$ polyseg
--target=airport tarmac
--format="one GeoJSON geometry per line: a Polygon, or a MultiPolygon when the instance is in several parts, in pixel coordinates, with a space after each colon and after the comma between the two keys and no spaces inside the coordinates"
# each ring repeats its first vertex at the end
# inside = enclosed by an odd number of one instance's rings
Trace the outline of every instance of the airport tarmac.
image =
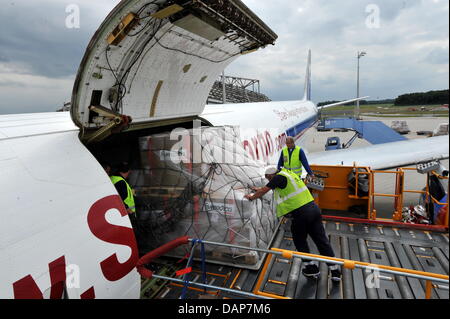
{"type": "MultiPolygon", "coordinates": [[[[393,120],[402,120],[406,121],[411,132],[404,136],[409,139],[424,138],[428,137],[421,135],[417,135],[417,131],[432,131],[441,123],[448,123],[448,118],[438,117],[426,117],[397,118],[375,117],[363,117],[363,120],[380,121],[390,127],[393,120]]],[[[310,129],[302,140],[306,141],[306,145],[299,145],[305,148],[309,152],[320,152],[325,150],[325,144],[328,137],[337,136],[341,139],[341,144],[349,141],[355,133],[351,131],[345,132],[336,132],[332,131],[324,132],[319,132],[315,129],[310,129]]],[[[395,180],[395,174],[375,174],[375,193],[394,194],[395,180]]],[[[394,202],[393,198],[383,197],[377,197],[375,200],[375,208],[377,211],[377,216],[381,218],[391,218],[393,212],[394,202]]],[[[405,175],[405,189],[410,190],[420,190],[424,188],[426,184],[426,175],[419,174],[415,171],[408,171],[405,175]]],[[[413,206],[419,204],[419,194],[405,193],[404,206],[413,206]]],[[[357,138],[350,148],[357,148],[372,145],[365,140],[357,138]]],[[[441,162],[445,167],[449,168],[449,160],[445,160],[441,162]]],[[[331,157],[333,151],[329,151],[331,157]]]]}

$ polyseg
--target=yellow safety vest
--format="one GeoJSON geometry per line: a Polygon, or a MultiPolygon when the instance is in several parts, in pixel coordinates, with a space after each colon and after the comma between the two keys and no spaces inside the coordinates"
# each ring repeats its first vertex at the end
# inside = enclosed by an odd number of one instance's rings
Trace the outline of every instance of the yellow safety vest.
{"type": "Polygon", "coordinates": [[[132,189],[124,178],[120,176],[111,176],[110,178],[112,182],[114,185],[118,182],[123,180],[125,182],[127,189],[127,198],[123,201],[134,214],[136,211],[134,198],[132,189]]]}
{"type": "Polygon", "coordinates": [[[304,183],[299,176],[283,168],[277,175],[283,176],[287,178],[287,186],[283,189],[276,188],[274,192],[275,194],[275,199],[277,207],[277,217],[279,218],[315,200],[310,193],[307,187],[304,183]]]}
{"type": "Polygon", "coordinates": [[[302,164],[300,160],[300,152],[301,148],[297,145],[290,156],[289,155],[289,151],[287,146],[283,148],[283,158],[284,162],[283,166],[284,168],[293,172],[299,176],[301,176],[302,172],[302,164]]]}

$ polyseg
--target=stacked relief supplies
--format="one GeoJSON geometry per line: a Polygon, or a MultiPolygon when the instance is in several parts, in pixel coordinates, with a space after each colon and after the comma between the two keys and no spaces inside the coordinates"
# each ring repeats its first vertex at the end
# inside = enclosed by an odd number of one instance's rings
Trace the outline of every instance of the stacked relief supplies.
{"type": "MultiPolygon", "coordinates": [[[[138,201],[138,240],[141,253],[147,252],[172,240],[186,235],[193,238],[253,248],[268,248],[278,226],[278,220],[274,211],[272,191],[261,200],[251,202],[245,199],[244,195],[250,193],[250,186],[262,187],[268,182],[264,178],[264,166],[250,158],[241,143],[238,129],[230,127],[207,128],[175,131],[141,138],[140,142],[142,169],[133,172],[131,181],[135,188],[138,201]]],[[[254,251],[228,247],[206,246],[206,259],[210,262],[252,269],[257,269],[261,266],[263,255],[254,251]]],[[[182,247],[170,254],[176,257],[184,257],[190,247],[182,247]]]]}

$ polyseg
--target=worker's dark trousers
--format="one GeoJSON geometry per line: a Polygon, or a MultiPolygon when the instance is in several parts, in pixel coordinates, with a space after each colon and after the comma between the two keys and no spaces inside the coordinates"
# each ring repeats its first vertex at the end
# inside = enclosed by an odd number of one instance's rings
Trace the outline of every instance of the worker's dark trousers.
{"type": "Polygon", "coordinates": [[[290,213],[288,217],[290,217],[292,222],[291,229],[295,246],[298,252],[311,253],[307,241],[307,236],[310,236],[317,247],[320,254],[325,256],[334,257],[334,253],[327,236],[323,225],[320,208],[313,202],[311,202],[290,213]]]}

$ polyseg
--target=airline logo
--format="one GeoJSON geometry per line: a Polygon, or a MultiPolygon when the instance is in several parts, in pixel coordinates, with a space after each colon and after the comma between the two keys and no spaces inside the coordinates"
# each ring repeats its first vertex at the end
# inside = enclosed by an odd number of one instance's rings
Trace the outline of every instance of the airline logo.
{"type": "Polygon", "coordinates": [[[273,110],[273,111],[277,117],[279,117],[281,121],[285,121],[293,117],[298,118],[302,117],[302,115],[307,113],[311,110],[309,108],[304,106],[302,106],[295,108],[296,109],[281,111],[277,110],[273,110]]]}
{"type": "MultiPolygon", "coordinates": [[[[131,256],[124,262],[119,261],[116,254],[111,255],[98,264],[105,280],[112,282],[119,281],[134,270],[139,257],[137,245],[134,233],[132,228],[114,225],[108,222],[106,218],[107,212],[113,209],[117,209],[122,217],[128,216],[119,195],[111,195],[98,200],[90,208],[87,214],[87,222],[90,230],[95,237],[104,242],[114,245],[123,245],[131,248],[131,256]]],[[[48,263],[48,271],[50,279],[50,299],[61,299],[64,293],[64,289],[68,287],[70,276],[69,271],[74,269],[72,264],[68,266],[64,255],[48,263]]],[[[19,299],[43,299],[45,294],[38,286],[35,279],[32,274],[29,274],[11,284],[14,292],[14,298],[19,299]]],[[[80,299],[91,299],[96,297],[95,287],[94,285],[89,288],[80,294],[80,299]]]]}
{"type": "MultiPolygon", "coordinates": [[[[268,164],[272,161],[274,157],[279,155],[279,153],[285,145],[287,135],[285,133],[277,134],[277,130],[273,129],[269,129],[261,132],[257,132],[257,134],[249,138],[243,140],[243,146],[252,159],[262,161],[268,164]]],[[[252,133],[254,134],[254,130],[252,133]]]]}

